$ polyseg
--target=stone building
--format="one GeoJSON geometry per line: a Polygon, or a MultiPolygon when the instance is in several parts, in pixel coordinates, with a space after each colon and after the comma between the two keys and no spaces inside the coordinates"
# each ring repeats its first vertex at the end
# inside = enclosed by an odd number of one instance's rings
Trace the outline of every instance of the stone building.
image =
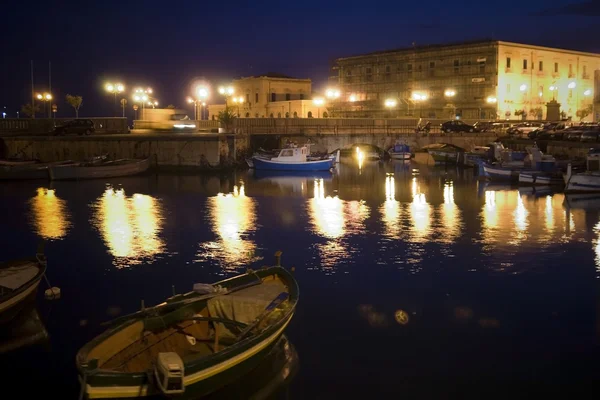
{"type": "MultiPolygon", "coordinates": [[[[407,115],[426,118],[453,118],[478,119],[515,118],[538,119],[545,118],[546,110],[545,104],[554,99],[560,103],[563,115],[576,119],[577,110],[597,108],[594,103],[595,88],[598,84],[598,75],[594,72],[600,69],[600,55],[576,51],[497,41],[478,41],[456,44],[421,46],[341,58],[336,60],[330,82],[339,88],[342,97],[334,104],[329,104],[335,111],[336,116],[355,117],[394,117],[407,115]]],[[[592,114],[585,119],[592,120],[592,114]]]]}
{"type": "MultiPolygon", "coordinates": [[[[299,118],[314,117],[327,111],[325,107],[315,105],[311,98],[311,79],[299,79],[273,73],[254,77],[247,77],[235,80],[231,83],[234,93],[226,98],[227,106],[235,110],[240,118],[299,118]]],[[[225,108],[225,104],[213,104],[208,106],[209,118],[213,119],[225,108]]]]}

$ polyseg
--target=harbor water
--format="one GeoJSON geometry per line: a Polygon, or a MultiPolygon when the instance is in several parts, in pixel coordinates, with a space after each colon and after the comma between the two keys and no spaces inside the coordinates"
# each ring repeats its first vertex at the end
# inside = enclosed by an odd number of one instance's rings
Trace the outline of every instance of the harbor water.
{"type": "MultiPolygon", "coordinates": [[[[300,302],[285,336],[294,350],[294,360],[265,360],[265,375],[284,374],[271,393],[260,390],[270,384],[243,381],[223,398],[347,399],[359,394],[376,398],[438,398],[491,397],[499,393],[522,396],[524,391],[552,393],[556,388],[580,389],[594,386],[600,374],[600,239],[600,195],[569,195],[542,188],[520,188],[479,182],[471,170],[395,162],[365,162],[360,165],[347,160],[332,174],[284,175],[241,172],[218,175],[182,175],[164,174],[79,182],[35,182],[1,183],[0,234],[3,260],[33,255],[41,240],[45,240],[49,283],[62,289],[61,299],[50,302],[42,298],[47,285],[42,281],[35,307],[30,311],[41,333],[31,345],[0,355],[3,394],[20,393],[9,398],[76,398],[80,395],[74,356],[81,346],[103,330],[101,323],[145,306],[158,304],[173,293],[190,291],[194,283],[208,283],[274,262],[274,252],[282,250],[282,265],[293,269],[300,287],[300,302]]],[[[0,344],[9,335],[10,327],[4,327],[0,344]]]]}

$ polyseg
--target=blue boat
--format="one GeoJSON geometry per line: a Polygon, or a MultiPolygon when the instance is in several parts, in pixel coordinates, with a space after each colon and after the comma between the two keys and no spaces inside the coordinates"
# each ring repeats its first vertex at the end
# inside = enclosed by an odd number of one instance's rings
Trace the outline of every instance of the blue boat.
{"type": "Polygon", "coordinates": [[[252,164],[256,170],[285,171],[328,171],[332,169],[335,163],[335,159],[326,158],[326,159],[311,161],[307,161],[308,149],[305,145],[301,147],[281,149],[277,157],[269,158],[256,156],[252,158],[252,164]]]}

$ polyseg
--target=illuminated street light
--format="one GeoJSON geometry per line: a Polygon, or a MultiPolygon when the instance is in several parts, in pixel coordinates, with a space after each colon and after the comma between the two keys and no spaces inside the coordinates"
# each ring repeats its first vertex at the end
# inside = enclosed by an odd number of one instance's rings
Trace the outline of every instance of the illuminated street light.
{"type": "Polygon", "coordinates": [[[220,94],[227,96],[230,96],[234,94],[234,88],[230,86],[224,87],[225,86],[221,86],[218,90],[220,94]]]}
{"type": "Polygon", "coordinates": [[[153,93],[153,89],[149,87],[145,89],[139,87],[134,89],[133,99],[136,103],[140,103],[142,106],[142,121],[145,117],[145,105],[147,104],[154,108],[158,105],[158,101],[153,97],[148,95],[153,93]]]}
{"type": "Polygon", "coordinates": [[[445,96],[448,97],[454,97],[456,95],[456,91],[451,89],[447,89],[444,93],[445,96]]]}
{"type": "MultiPolygon", "coordinates": [[[[53,98],[51,94],[46,92],[46,93],[41,94],[41,93],[36,94],[36,98],[44,103],[44,111],[47,106],[46,103],[49,103],[52,99],[53,98]]],[[[48,111],[48,117],[51,118],[51,109],[49,106],[48,111]]]]}
{"type": "Polygon", "coordinates": [[[356,95],[353,94],[349,96],[349,102],[353,102],[357,101],[357,99],[356,95]]]}
{"type": "Polygon", "coordinates": [[[588,90],[585,90],[583,94],[585,95],[583,96],[591,96],[592,94],[592,90],[590,89],[586,89],[588,90]]]}
{"type": "Polygon", "coordinates": [[[329,99],[338,99],[340,96],[341,95],[339,90],[337,89],[331,89],[331,88],[326,90],[326,97],[329,99]]]}
{"type": "Polygon", "coordinates": [[[497,98],[492,96],[488,96],[486,100],[486,102],[490,104],[494,104],[497,103],[497,98]]]}
{"type": "Polygon", "coordinates": [[[576,83],[575,82],[571,82],[568,84],[568,88],[570,89],[574,89],[576,87],[576,83]]]}
{"type": "Polygon", "coordinates": [[[397,106],[397,100],[393,99],[386,99],[385,102],[385,107],[389,108],[393,108],[397,106]]]}
{"type": "Polygon", "coordinates": [[[207,99],[209,95],[209,92],[207,88],[203,87],[198,87],[197,90],[197,94],[198,98],[203,99],[207,99]]]}
{"type": "Polygon", "coordinates": [[[428,99],[428,96],[424,93],[417,92],[413,92],[411,97],[414,102],[418,102],[419,104],[419,115],[421,119],[422,117],[422,103],[428,99]]]}
{"type": "Polygon", "coordinates": [[[117,100],[117,94],[121,93],[125,90],[125,86],[121,83],[110,83],[110,82],[105,84],[105,90],[109,93],[113,94],[114,96],[115,117],[118,113],[117,100]]]}
{"type": "Polygon", "coordinates": [[[523,92],[527,90],[527,86],[526,84],[522,84],[519,89],[520,89],[521,92],[523,92]]]}
{"type": "Polygon", "coordinates": [[[320,97],[317,97],[313,99],[313,103],[316,107],[317,106],[318,111],[317,112],[317,118],[320,118],[320,107],[324,105],[325,103],[325,102],[324,98],[320,97]]]}

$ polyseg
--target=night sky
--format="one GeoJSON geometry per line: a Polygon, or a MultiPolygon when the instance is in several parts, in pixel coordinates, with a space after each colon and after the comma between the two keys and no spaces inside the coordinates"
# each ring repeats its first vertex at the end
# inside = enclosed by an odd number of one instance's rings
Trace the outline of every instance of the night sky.
{"type": "MultiPolygon", "coordinates": [[[[0,8],[0,34],[2,57],[0,64],[0,108],[5,107],[9,117],[15,117],[20,105],[31,101],[30,60],[34,61],[34,78],[36,91],[48,90],[48,61],[52,62],[52,90],[59,108],[58,117],[74,115],[64,98],[67,93],[82,95],[84,100],[80,116],[113,115],[113,99],[102,90],[105,80],[117,80],[126,83],[128,90],[139,85],[152,86],[161,105],[172,103],[183,108],[193,82],[204,77],[215,85],[240,76],[260,75],[270,71],[313,80],[313,91],[325,86],[330,61],[338,57],[409,46],[492,38],[502,40],[581,50],[600,53],[597,31],[600,14],[600,1],[548,0],[475,2],[466,0],[417,2],[383,1],[256,1],[252,2],[222,1],[123,1],[105,0],[101,2],[46,1],[30,3],[4,2],[0,8]]],[[[222,102],[213,94],[213,102],[222,102]]],[[[128,114],[132,113],[130,100],[128,114]]]]}

